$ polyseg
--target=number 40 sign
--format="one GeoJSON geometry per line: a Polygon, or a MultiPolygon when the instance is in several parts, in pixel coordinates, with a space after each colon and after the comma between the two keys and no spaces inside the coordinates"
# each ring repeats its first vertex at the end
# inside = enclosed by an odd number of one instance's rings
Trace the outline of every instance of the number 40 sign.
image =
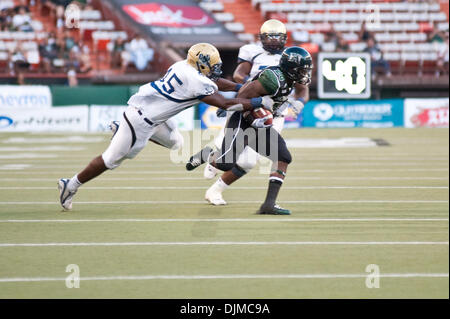
{"type": "Polygon", "coordinates": [[[370,55],[366,53],[320,53],[318,57],[318,71],[317,75],[318,83],[318,94],[319,98],[354,98],[358,99],[370,97],[371,93],[370,55]]]}

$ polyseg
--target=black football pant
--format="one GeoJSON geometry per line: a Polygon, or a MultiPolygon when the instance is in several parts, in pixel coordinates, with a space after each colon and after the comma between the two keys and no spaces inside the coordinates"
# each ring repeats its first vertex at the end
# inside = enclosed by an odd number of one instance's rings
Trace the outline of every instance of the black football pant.
{"type": "Polygon", "coordinates": [[[247,145],[261,155],[268,158],[274,162],[281,161],[289,164],[292,160],[291,154],[287,148],[285,140],[273,127],[257,129],[252,127],[244,118],[242,112],[234,112],[228,121],[225,128],[225,135],[220,150],[214,155],[215,159],[216,167],[223,171],[231,170],[236,164],[238,158],[247,145]]]}

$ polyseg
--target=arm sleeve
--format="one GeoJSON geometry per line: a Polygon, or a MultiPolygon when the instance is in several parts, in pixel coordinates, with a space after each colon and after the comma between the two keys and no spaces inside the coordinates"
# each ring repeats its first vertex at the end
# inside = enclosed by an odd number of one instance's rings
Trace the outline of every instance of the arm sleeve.
{"type": "Polygon", "coordinates": [[[210,80],[206,78],[200,78],[200,80],[190,87],[194,96],[201,98],[211,95],[218,91],[218,88],[216,84],[210,80]]]}

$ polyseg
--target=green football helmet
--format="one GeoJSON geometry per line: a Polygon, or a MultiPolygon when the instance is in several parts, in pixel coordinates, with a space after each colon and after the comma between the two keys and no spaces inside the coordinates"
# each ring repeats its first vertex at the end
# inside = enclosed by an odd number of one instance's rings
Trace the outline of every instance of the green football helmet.
{"type": "Polygon", "coordinates": [[[311,78],[313,66],[313,62],[310,53],[306,50],[300,47],[288,47],[283,51],[279,62],[279,66],[281,70],[290,80],[306,85],[311,82],[311,78]]]}

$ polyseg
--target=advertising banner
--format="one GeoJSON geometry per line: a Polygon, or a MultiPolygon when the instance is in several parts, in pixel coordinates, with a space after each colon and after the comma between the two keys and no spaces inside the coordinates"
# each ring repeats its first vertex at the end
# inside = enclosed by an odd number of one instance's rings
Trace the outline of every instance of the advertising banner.
{"type": "Polygon", "coordinates": [[[86,132],[88,129],[88,106],[71,106],[69,107],[48,108],[36,109],[22,109],[0,108],[0,132],[42,132],[61,131],[86,132]]]}
{"type": "Polygon", "coordinates": [[[122,119],[122,115],[125,110],[128,106],[117,106],[95,105],[91,105],[89,111],[89,132],[106,132],[110,130],[108,126],[113,121],[119,121],[122,119]]]}
{"type": "Polygon", "coordinates": [[[439,98],[425,99],[419,98],[421,99],[405,99],[405,110],[404,117],[405,127],[449,127],[449,98],[439,98]]]}
{"type": "Polygon", "coordinates": [[[39,86],[35,85],[31,86],[7,85],[0,85],[0,108],[48,108],[52,106],[52,96],[50,90],[48,86],[39,86]]]}
{"type": "Polygon", "coordinates": [[[200,103],[199,106],[199,111],[201,123],[201,129],[220,129],[225,125],[227,117],[217,117],[216,113],[217,109],[217,107],[209,105],[204,103],[200,103]]]}
{"type": "Polygon", "coordinates": [[[311,101],[307,103],[303,111],[303,126],[308,127],[332,127],[337,128],[342,127],[346,128],[355,127],[369,127],[374,128],[403,126],[404,122],[403,119],[404,115],[403,110],[403,99],[386,99],[382,100],[375,100],[359,101],[351,100],[311,101]]]}
{"type": "Polygon", "coordinates": [[[155,1],[145,0],[111,0],[111,2],[123,18],[141,29],[157,41],[166,40],[176,45],[181,44],[188,46],[199,42],[208,42],[218,46],[238,46],[243,44],[236,37],[233,33],[224,28],[222,24],[217,22],[208,12],[199,7],[195,1],[191,0],[159,0],[155,1]]]}
{"type": "MultiPolygon", "coordinates": [[[[109,124],[113,121],[119,121],[122,119],[122,115],[125,110],[128,106],[117,106],[97,105],[93,105],[90,107],[89,118],[89,131],[94,132],[102,132],[109,131],[109,124]]],[[[191,107],[178,114],[172,118],[177,124],[179,130],[193,130],[194,126],[194,108],[191,107]]]]}

